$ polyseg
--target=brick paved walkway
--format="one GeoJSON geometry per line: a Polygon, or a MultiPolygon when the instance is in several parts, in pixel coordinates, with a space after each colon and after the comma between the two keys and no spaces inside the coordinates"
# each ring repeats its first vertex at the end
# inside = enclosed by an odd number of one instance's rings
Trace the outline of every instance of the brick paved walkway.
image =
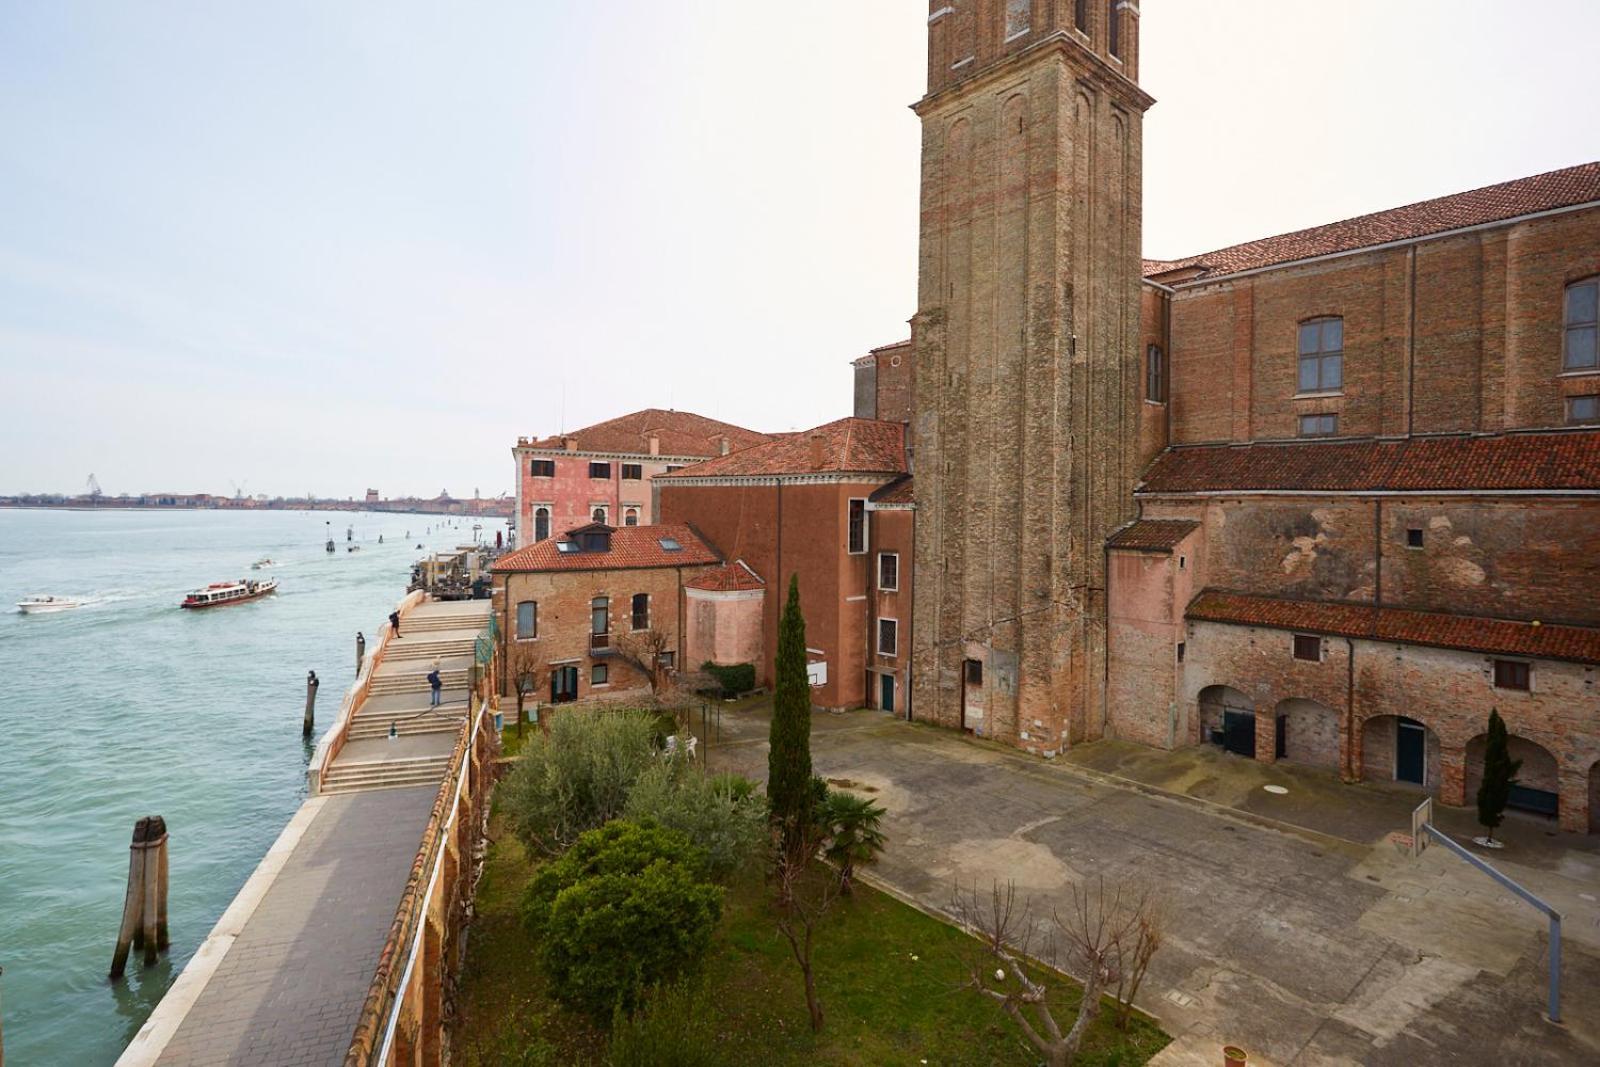
{"type": "Polygon", "coordinates": [[[157,1061],[172,1067],[211,1065],[340,1065],[343,1060],[437,791],[435,786],[356,793],[328,798],[157,1061]]]}

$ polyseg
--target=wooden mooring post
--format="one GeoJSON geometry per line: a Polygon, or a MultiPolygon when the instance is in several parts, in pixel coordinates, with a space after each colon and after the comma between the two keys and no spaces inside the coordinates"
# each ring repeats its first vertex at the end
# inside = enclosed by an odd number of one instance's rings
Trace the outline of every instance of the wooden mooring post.
{"type": "Polygon", "coordinates": [[[167,832],[163,817],[149,816],[136,821],[130,846],[129,872],[123,912],[109,977],[115,981],[123,976],[131,949],[142,949],[146,967],[156,963],[160,952],[169,947],[167,912],[168,883],[167,832]]]}
{"type": "Polygon", "coordinates": [[[308,738],[312,735],[314,726],[314,705],[319,681],[314,670],[308,671],[306,700],[303,723],[303,736],[308,738]]]}
{"type": "Polygon", "coordinates": [[[363,633],[358,631],[356,638],[356,674],[359,678],[364,662],[366,647],[366,640],[363,633]]]}

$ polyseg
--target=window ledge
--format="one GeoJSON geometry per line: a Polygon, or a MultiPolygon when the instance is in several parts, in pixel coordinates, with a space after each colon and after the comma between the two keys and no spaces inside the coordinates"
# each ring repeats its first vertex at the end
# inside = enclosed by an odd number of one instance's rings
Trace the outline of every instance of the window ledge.
{"type": "Polygon", "coordinates": [[[1291,399],[1296,400],[1323,399],[1342,398],[1346,395],[1342,390],[1337,390],[1333,391],[1303,392],[1298,392],[1292,395],[1291,399]]]}
{"type": "Polygon", "coordinates": [[[1163,407],[1167,406],[1167,401],[1152,400],[1147,398],[1142,401],[1143,404],[1155,407],[1163,407]]]}
{"type": "Polygon", "coordinates": [[[1600,375],[1600,366],[1595,367],[1564,370],[1557,375],[1558,378],[1575,378],[1590,377],[1600,375]]]}
{"type": "Polygon", "coordinates": [[[1031,32],[1031,26],[1015,32],[1005,37],[1003,43],[1008,44],[1028,36],[1031,32]]]}

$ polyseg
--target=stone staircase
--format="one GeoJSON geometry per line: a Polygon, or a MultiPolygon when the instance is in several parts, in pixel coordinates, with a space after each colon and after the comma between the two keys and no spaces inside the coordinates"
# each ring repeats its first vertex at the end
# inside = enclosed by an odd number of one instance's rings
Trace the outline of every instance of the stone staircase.
{"type": "MultiPolygon", "coordinates": [[[[373,678],[369,692],[369,696],[380,696],[415,693],[427,693],[430,687],[427,677],[431,657],[418,665],[414,672],[381,674],[373,678]]],[[[469,671],[464,667],[443,667],[439,670],[444,690],[460,690],[467,688],[469,671]]]]}
{"type": "Polygon", "coordinates": [[[386,760],[352,761],[338,761],[323,777],[320,791],[324,794],[335,794],[377,789],[407,787],[434,784],[440,781],[448,768],[450,754],[386,760]]]}
{"type": "Polygon", "coordinates": [[[415,711],[380,712],[376,711],[358,713],[352,718],[347,737],[352,741],[387,737],[392,723],[398,736],[432,733],[455,733],[466,719],[466,706],[458,702],[422,713],[415,711]]]}

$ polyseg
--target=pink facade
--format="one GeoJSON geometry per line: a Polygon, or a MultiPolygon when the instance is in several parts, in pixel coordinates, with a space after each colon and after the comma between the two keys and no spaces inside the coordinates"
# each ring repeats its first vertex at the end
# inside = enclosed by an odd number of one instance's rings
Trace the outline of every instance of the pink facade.
{"type": "Polygon", "coordinates": [[[655,521],[650,480],[657,474],[698,461],[692,458],[664,458],[611,453],[569,452],[520,446],[514,449],[519,468],[517,525],[518,543],[524,545],[596,521],[619,527],[651,524],[655,521]],[[540,470],[553,469],[553,474],[533,474],[537,462],[540,470]]]}
{"type": "Polygon", "coordinates": [[[762,629],[765,589],[709,590],[696,588],[691,585],[685,588],[686,631],[685,636],[685,663],[691,670],[707,662],[723,665],[763,663],[762,629]]]}

